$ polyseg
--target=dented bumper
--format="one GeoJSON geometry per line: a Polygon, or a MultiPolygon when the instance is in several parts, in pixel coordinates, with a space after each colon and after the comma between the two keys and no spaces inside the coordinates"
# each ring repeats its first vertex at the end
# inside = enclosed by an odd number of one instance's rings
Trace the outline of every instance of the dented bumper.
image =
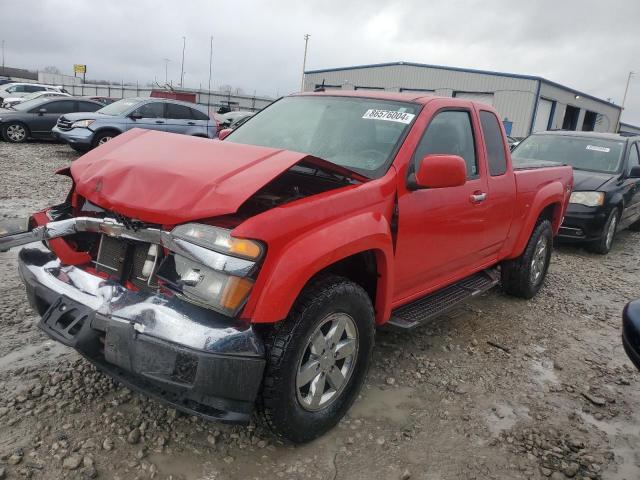
{"type": "Polygon", "coordinates": [[[44,246],[33,248],[24,248],[19,255],[19,269],[26,286],[30,302],[42,317],[38,326],[52,338],[76,349],[99,368],[134,389],[171,405],[180,410],[210,419],[234,423],[248,422],[261,383],[265,362],[263,344],[251,326],[246,323],[166,295],[132,291],[115,282],[103,279],[74,266],[63,265],[55,255],[44,246]]]}

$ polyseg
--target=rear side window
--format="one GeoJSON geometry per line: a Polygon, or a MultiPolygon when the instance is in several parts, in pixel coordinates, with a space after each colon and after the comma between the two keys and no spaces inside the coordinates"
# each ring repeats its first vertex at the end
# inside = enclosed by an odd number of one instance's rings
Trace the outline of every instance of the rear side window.
{"type": "Polygon", "coordinates": [[[47,113],[69,113],[74,112],[74,101],[66,100],[64,101],[57,101],[46,104],[41,108],[46,108],[47,113]]]}
{"type": "Polygon", "coordinates": [[[47,89],[44,87],[28,85],[26,86],[24,86],[24,91],[30,93],[40,91],[44,91],[47,89]]]}
{"type": "Polygon", "coordinates": [[[191,111],[192,118],[196,120],[209,120],[209,117],[204,113],[196,109],[190,109],[191,111]]]}
{"type": "Polygon", "coordinates": [[[486,111],[480,111],[480,122],[487,149],[489,171],[491,176],[496,176],[503,175],[506,171],[506,157],[504,143],[500,126],[496,117],[493,113],[486,111]]]}
{"type": "Polygon", "coordinates": [[[168,103],[167,108],[166,118],[171,119],[184,120],[188,120],[192,119],[191,109],[185,106],[176,104],[168,103]]]}
{"type": "Polygon", "coordinates": [[[467,178],[474,178],[478,176],[478,172],[471,118],[468,111],[444,111],[437,114],[429,124],[416,150],[414,159],[416,163],[425,156],[429,154],[445,154],[458,155],[465,160],[467,172],[467,178]]]}
{"type": "Polygon", "coordinates": [[[99,109],[102,108],[102,105],[97,104],[90,102],[79,101],[78,104],[78,111],[81,112],[94,112],[99,109]]]}
{"type": "Polygon", "coordinates": [[[639,165],[640,165],[640,158],[638,153],[637,144],[631,144],[630,149],[628,165],[629,170],[633,167],[639,165]]]}

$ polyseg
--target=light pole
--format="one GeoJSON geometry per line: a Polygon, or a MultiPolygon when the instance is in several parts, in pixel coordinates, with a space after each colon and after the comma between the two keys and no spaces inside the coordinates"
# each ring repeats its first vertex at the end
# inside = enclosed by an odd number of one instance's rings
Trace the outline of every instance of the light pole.
{"type": "Polygon", "coordinates": [[[213,44],[213,36],[211,36],[210,39],[210,47],[209,68],[208,89],[208,95],[207,104],[208,108],[207,110],[209,114],[210,104],[211,88],[212,70],[212,66],[213,44]]]}
{"type": "Polygon", "coordinates": [[[184,71],[184,59],[186,43],[186,38],[187,37],[183,36],[183,48],[182,55],[181,74],[181,80],[180,85],[181,89],[183,87],[184,71]]]}
{"type": "Polygon", "coordinates": [[[303,61],[301,79],[301,85],[300,92],[304,91],[304,81],[306,66],[307,51],[309,38],[310,38],[310,34],[305,34],[304,36],[305,44],[303,61]]]}
{"type": "Polygon", "coordinates": [[[4,74],[5,66],[5,40],[3,39],[1,43],[2,45],[2,66],[3,72],[4,74]]]}
{"type": "Polygon", "coordinates": [[[621,116],[624,110],[627,95],[631,78],[636,74],[636,72],[630,71],[627,80],[625,90],[623,97],[620,114],[617,122],[616,129],[614,133],[618,133],[620,125],[621,121],[621,116]]]}
{"type": "Polygon", "coordinates": [[[166,58],[163,59],[163,60],[165,63],[165,84],[169,83],[168,82],[168,64],[170,61],[170,59],[166,58]]]}

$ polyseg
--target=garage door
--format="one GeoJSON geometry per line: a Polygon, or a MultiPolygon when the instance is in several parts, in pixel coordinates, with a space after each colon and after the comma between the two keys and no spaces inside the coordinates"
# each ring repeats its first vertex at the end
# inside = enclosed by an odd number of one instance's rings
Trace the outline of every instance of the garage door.
{"type": "Polygon", "coordinates": [[[488,93],[466,92],[455,92],[454,97],[473,101],[490,105],[494,105],[493,104],[494,93],[488,93]]]}
{"type": "Polygon", "coordinates": [[[544,131],[548,129],[549,120],[552,108],[552,101],[540,98],[538,104],[536,116],[534,124],[533,132],[544,131]]]}

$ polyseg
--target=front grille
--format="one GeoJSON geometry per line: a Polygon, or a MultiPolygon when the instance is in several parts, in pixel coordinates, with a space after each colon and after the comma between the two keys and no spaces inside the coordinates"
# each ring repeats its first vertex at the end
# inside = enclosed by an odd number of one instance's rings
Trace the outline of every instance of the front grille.
{"type": "Polygon", "coordinates": [[[102,235],[97,257],[95,263],[97,271],[107,274],[123,283],[129,281],[138,288],[143,288],[147,287],[156,288],[157,284],[155,273],[156,268],[159,263],[157,256],[162,252],[158,247],[149,243],[129,241],[118,238],[102,235]],[[147,268],[145,273],[145,263],[147,268]]]}
{"type": "Polygon", "coordinates": [[[71,130],[71,126],[73,122],[67,119],[63,116],[62,116],[58,119],[57,123],[57,127],[61,130],[71,130]]]}

